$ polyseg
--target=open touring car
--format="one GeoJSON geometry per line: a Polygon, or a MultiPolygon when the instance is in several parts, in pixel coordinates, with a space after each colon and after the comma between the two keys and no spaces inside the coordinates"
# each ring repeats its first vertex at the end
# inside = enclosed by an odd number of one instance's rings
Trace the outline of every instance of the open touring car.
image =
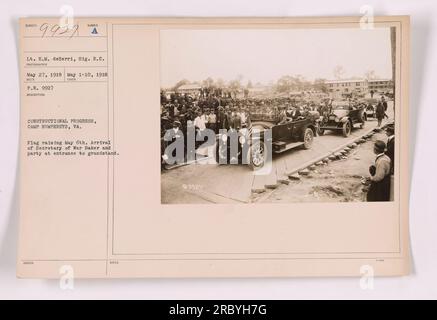
{"type": "Polygon", "coordinates": [[[217,134],[216,153],[216,161],[220,164],[246,164],[255,170],[262,168],[272,153],[281,153],[294,148],[301,147],[308,149],[310,148],[317,131],[317,122],[319,118],[319,112],[313,111],[297,119],[287,118],[286,123],[276,124],[275,120],[265,117],[260,116],[252,117],[252,124],[250,128],[243,128],[239,130],[230,129],[225,133],[217,134]]]}
{"type": "Polygon", "coordinates": [[[321,118],[318,134],[323,135],[326,130],[341,131],[344,137],[348,137],[356,124],[358,124],[362,128],[364,127],[366,119],[365,109],[363,104],[356,105],[352,105],[347,101],[334,101],[331,107],[329,112],[321,118]]]}

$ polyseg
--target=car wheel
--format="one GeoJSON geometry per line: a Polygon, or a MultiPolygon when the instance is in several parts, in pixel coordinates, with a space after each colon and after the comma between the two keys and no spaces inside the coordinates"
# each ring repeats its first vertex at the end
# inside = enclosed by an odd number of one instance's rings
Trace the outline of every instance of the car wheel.
{"type": "Polygon", "coordinates": [[[348,137],[350,135],[352,127],[350,121],[347,121],[343,124],[342,131],[344,137],[348,137]]]}
{"type": "Polygon", "coordinates": [[[312,129],[310,128],[306,128],[304,134],[303,138],[304,144],[303,143],[304,149],[308,149],[311,148],[312,143],[314,138],[314,133],[312,129]]]}
{"type": "Polygon", "coordinates": [[[258,142],[254,142],[250,147],[247,153],[248,160],[247,162],[252,170],[257,170],[261,169],[264,165],[266,161],[267,151],[265,142],[259,141],[258,142]]]}

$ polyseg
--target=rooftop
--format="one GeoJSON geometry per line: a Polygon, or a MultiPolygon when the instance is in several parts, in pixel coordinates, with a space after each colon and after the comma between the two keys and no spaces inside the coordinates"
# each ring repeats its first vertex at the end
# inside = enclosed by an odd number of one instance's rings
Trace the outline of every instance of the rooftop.
{"type": "Polygon", "coordinates": [[[187,85],[183,85],[178,88],[178,90],[200,90],[201,88],[201,86],[197,84],[185,84],[187,85]]]}
{"type": "Polygon", "coordinates": [[[363,79],[339,79],[335,80],[327,80],[326,83],[341,83],[358,82],[364,82],[367,80],[363,79]]]}

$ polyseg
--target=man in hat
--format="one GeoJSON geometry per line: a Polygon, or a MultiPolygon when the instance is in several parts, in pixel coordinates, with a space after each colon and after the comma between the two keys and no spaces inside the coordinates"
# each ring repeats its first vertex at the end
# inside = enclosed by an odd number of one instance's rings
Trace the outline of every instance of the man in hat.
{"type": "Polygon", "coordinates": [[[225,127],[225,119],[226,115],[225,110],[223,106],[219,106],[218,108],[217,117],[217,132],[220,129],[224,129],[225,127]]]}
{"type": "Polygon", "coordinates": [[[302,116],[301,109],[300,111],[300,107],[294,107],[291,112],[290,115],[293,121],[298,119],[298,118],[302,116]]]}
{"type": "Polygon", "coordinates": [[[376,154],[375,165],[369,166],[370,178],[370,186],[367,195],[367,201],[390,201],[390,179],[391,161],[389,157],[384,153],[386,149],[386,143],[380,140],[376,140],[374,147],[374,153],[376,154]]]}
{"type": "Polygon", "coordinates": [[[281,106],[279,110],[278,122],[277,124],[279,125],[287,123],[288,119],[287,117],[286,110],[285,106],[281,106]]]}
{"type": "Polygon", "coordinates": [[[382,98],[381,101],[377,104],[376,109],[376,117],[378,121],[378,127],[381,127],[382,121],[385,115],[385,109],[382,98]]]}
{"type": "Polygon", "coordinates": [[[230,126],[231,118],[231,110],[228,104],[224,109],[224,113],[222,119],[221,118],[222,123],[221,124],[221,128],[224,129],[229,130],[230,126]]]}
{"type": "Polygon", "coordinates": [[[202,109],[198,109],[197,111],[197,115],[195,119],[194,120],[194,124],[197,129],[203,132],[206,128],[206,117],[201,110],[202,109]]]}
{"type": "Polygon", "coordinates": [[[251,121],[249,112],[247,108],[243,106],[240,111],[240,115],[241,119],[242,127],[245,127],[250,128],[251,126],[251,121]]]}
{"type": "Polygon", "coordinates": [[[238,111],[237,113],[237,107],[233,107],[230,117],[230,127],[238,131],[239,130],[241,129],[242,125],[241,117],[239,113],[238,111]]]}
{"type": "Polygon", "coordinates": [[[387,144],[387,149],[385,153],[390,159],[391,161],[391,172],[389,173],[393,174],[394,172],[394,167],[395,147],[395,129],[394,124],[389,124],[386,129],[386,133],[388,137],[387,144]]]}
{"type": "Polygon", "coordinates": [[[210,112],[210,108],[205,108],[204,111],[204,115],[205,125],[208,130],[210,128],[209,123],[210,112]]]}
{"type": "Polygon", "coordinates": [[[161,138],[165,133],[166,131],[172,127],[172,120],[170,116],[170,113],[168,109],[167,108],[161,116],[161,138]]]}
{"type": "Polygon", "coordinates": [[[182,131],[180,130],[181,126],[181,121],[175,120],[172,128],[167,130],[164,136],[164,141],[166,142],[166,146],[169,146],[170,144],[174,144],[174,147],[169,150],[166,149],[166,153],[163,155],[163,159],[169,164],[173,164],[173,159],[177,163],[184,163],[184,136],[182,131]]]}
{"type": "Polygon", "coordinates": [[[381,96],[381,101],[384,107],[384,111],[386,112],[388,108],[388,106],[387,102],[385,98],[385,96],[381,96]]]}
{"type": "Polygon", "coordinates": [[[217,117],[215,113],[214,109],[211,109],[211,110],[208,117],[208,128],[216,133],[217,133],[217,127],[216,125],[217,121],[217,117]]]}
{"type": "Polygon", "coordinates": [[[203,143],[204,138],[205,134],[206,124],[207,122],[206,117],[200,109],[197,112],[197,116],[194,120],[194,125],[196,129],[197,132],[196,137],[196,149],[199,144],[203,143]]]}

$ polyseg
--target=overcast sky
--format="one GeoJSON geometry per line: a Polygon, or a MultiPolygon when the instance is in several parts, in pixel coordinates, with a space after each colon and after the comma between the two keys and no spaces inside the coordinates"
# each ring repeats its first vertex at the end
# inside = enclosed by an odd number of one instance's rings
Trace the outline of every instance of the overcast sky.
{"type": "Polygon", "coordinates": [[[266,84],[271,81],[275,81],[283,75],[291,75],[302,74],[308,81],[316,78],[335,79],[333,69],[339,65],[343,67],[345,72],[342,78],[363,77],[366,71],[373,70],[379,77],[391,79],[391,61],[390,28],[376,28],[372,30],[365,30],[354,28],[347,29],[309,29],[233,30],[161,30],[161,86],[166,87],[172,86],[181,79],[187,79],[191,81],[200,81],[210,77],[214,79],[221,78],[226,81],[233,80],[239,75],[243,76],[242,84],[246,84],[249,79],[254,84],[258,82],[266,84]]]}

